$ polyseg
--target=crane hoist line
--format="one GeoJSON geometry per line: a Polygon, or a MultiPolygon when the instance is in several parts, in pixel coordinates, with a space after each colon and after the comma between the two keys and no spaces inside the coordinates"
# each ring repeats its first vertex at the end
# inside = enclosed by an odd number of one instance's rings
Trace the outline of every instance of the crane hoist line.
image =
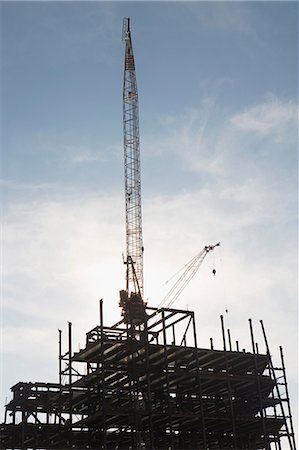
{"type": "Polygon", "coordinates": [[[146,320],[145,304],[143,300],[144,293],[143,278],[143,255],[144,249],[142,235],[141,183],[140,154],[139,117],[138,95],[134,56],[133,51],[129,18],[123,19],[123,31],[122,38],[125,44],[125,56],[123,90],[123,125],[124,147],[125,189],[126,233],[126,255],[124,259],[126,266],[126,289],[120,291],[120,305],[122,309],[122,314],[126,323],[135,326],[141,325],[146,320]]]}
{"type": "MultiPolygon", "coordinates": [[[[164,306],[169,307],[173,304],[187,285],[196,274],[207,255],[217,247],[220,246],[220,242],[213,245],[208,245],[203,248],[202,251],[197,254],[175,274],[171,278],[169,281],[174,278],[178,277],[173,285],[169,291],[160,303],[158,307],[160,308],[164,306]]],[[[216,273],[215,268],[213,271],[214,275],[216,273]]]]}

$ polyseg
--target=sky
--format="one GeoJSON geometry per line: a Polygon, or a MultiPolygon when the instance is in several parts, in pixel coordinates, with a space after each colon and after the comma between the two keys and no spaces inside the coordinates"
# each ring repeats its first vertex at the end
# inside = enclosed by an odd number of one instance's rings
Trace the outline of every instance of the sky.
{"type": "Polygon", "coordinates": [[[84,345],[85,333],[98,324],[98,300],[103,297],[105,324],[110,325],[119,320],[118,293],[125,285],[125,271],[121,258],[125,249],[122,100],[124,45],[121,41],[122,17],[130,17],[139,93],[141,148],[145,294],[150,306],[157,306],[167,291],[166,281],[206,245],[221,241],[221,246],[206,258],[196,275],[173,306],[196,311],[199,346],[209,348],[209,338],[213,336],[215,348],[222,348],[219,314],[224,314],[234,340],[238,339],[241,347],[251,351],[248,319],[252,318],[261,353],[265,351],[259,320],[263,318],[274,363],[279,365],[279,345],[283,345],[295,424],[298,419],[298,236],[297,232],[298,174],[298,3],[293,2],[1,2],[2,38],[2,109],[1,113],[3,252],[1,320],[2,327],[1,416],[5,400],[11,398],[9,388],[19,381],[58,381],[58,328],[62,329],[66,345],[68,320],[73,323],[75,351],[84,345]]]}

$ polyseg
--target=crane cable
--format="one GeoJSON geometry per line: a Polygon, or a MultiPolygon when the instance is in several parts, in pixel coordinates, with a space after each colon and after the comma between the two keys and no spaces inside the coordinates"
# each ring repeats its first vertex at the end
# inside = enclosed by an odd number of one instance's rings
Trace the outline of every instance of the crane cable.
{"type": "Polygon", "coordinates": [[[167,307],[170,307],[178,297],[197,272],[203,261],[208,253],[213,250],[216,246],[220,246],[220,242],[216,243],[218,244],[213,245],[205,246],[202,251],[195,256],[168,280],[167,283],[174,278],[180,273],[182,273],[169,291],[163,299],[158,306],[158,308],[163,307],[167,302],[167,307]]]}

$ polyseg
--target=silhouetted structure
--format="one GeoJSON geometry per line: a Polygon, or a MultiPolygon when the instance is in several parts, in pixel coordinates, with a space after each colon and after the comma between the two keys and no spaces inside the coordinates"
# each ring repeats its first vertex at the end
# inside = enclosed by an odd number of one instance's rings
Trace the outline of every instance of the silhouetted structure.
{"type": "Polygon", "coordinates": [[[19,383],[12,387],[13,399],[6,405],[6,423],[1,425],[1,448],[18,449],[65,449],[69,448],[110,449],[239,449],[296,449],[283,356],[281,348],[281,369],[273,367],[262,322],[267,354],[258,353],[251,322],[252,352],[240,351],[236,342],[237,349],[233,351],[229,330],[225,331],[221,315],[223,350],[215,350],[211,338],[211,349],[198,348],[194,312],[180,310],[147,308],[147,322],[138,327],[125,324],[123,320],[111,327],[105,327],[103,323],[103,305],[101,301],[101,324],[86,334],[86,347],[77,352],[72,352],[72,326],[69,322],[68,351],[62,354],[62,333],[59,331],[59,383],[19,383]]]}
{"type": "MultiPolygon", "coordinates": [[[[239,351],[238,341],[233,351],[229,329],[225,331],[222,315],[221,324],[224,350],[215,350],[211,338],[211,349],[198,348],[194,312],[165,308],[149,308],[143,300],[143,245],[142,234],[138,96],[129,18],[125,18],[123,30],[125,49],[123,112],[125,168],[126,236],[126,289],[119,292],[123,319],[112,327],[105,327],[103,320],[103,302],[100,303],[100,324],[86,334],[86,346],[77,353],[72,351],[72,326],[69,322],[67,353],[62,353],[62,334],[59,330],[59,383],[18,383],[12,387],[13,399],[6,405],[5,422],[0,428],[1,449],[84,449],[209,450],[214,449],[287,450],[296,450],[283,355],[281,348],[281,368],[273,368],[264,327],[261,321],[267,354],[260,354],[254,339],[252,324],[249,320],[252,352],[239,351]]],[[[219,244],[208,246],[192,259],[186,270],[188,275],[177,292],[181,292],[198,268],[206,254],[219,244]]],[[[166,297],[171,304],[176,297],[166,297]]]]}

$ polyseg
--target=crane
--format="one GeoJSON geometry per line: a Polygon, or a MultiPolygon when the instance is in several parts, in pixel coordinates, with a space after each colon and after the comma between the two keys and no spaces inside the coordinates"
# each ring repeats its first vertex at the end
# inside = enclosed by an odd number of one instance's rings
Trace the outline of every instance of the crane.
{"type": "MultiPolygon", "coordinates": [[[[126,229],[126,255],[123,260],[126,267],[126,289],[120,291],[120,305],[125,322],[132,327],[140,326],[147,320],[146,305],[144,301],[143,268],[143,255],[144,249],[143,245],[142,230],[141,185],[139,118],[138,93],[130,25],[130,18],[124,18],[122,38],[125,44],[125,54],[123,88],[123,122],[125,193],[126,229]]],[[[186,265],[183,273],[159,306],[168,302],[168,307],[172,304],[195,274],[208,253],[221,243],[207,246],[186,265]]]]}
{"type": "Polygon", "coordinates": [[[173,304],[180,294],[195,275],[208,253],[214,250],[215,247],[220,246],[220,241],[217,244],[205,246],[202,251],[195,256],[176,273],[172,278],[182,272],[181,274],[170,290],[159,304],[159,309],[166,304],[168,308],[173,304]]]}
{"type": "Polygon", "coordinates": [[[123,127],[124,149],[125,187],[126,234],[126,255],[124,259],[126,266],[126,289],[120,291],[120,304],[125,322],[134,326],[142,324],[146,318],[143,287],[143,255],[144,249],[142,235],[141,183],[140,152],[139,118],[138,94],[130,26],[130,18],[124,18],[122,38],[125,44],[125,55],[123,89],[123,127]]]}

